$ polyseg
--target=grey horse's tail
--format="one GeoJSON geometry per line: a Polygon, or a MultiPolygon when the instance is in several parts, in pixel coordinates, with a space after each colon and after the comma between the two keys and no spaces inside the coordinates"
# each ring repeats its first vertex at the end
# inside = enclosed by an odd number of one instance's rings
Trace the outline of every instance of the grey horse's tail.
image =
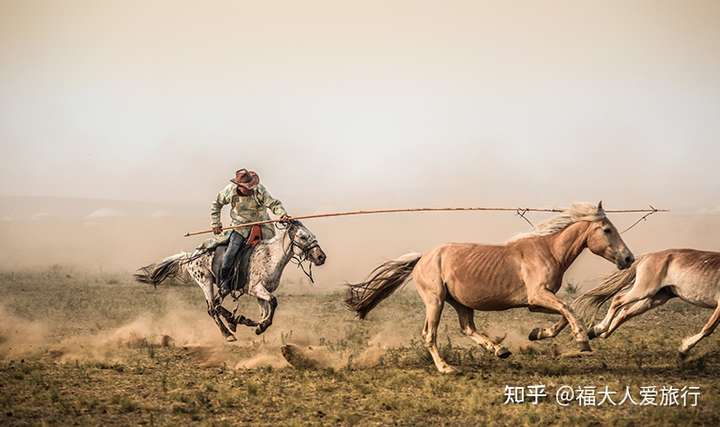
{"type": "Polygon", "coordinates": [[[587,322],[592,322],[597,314],[602,305],[623,290],[633,285],[637,272],[637,267],[641,259],[637,259],[629,268],[615,272],[603,280],[599,286],[584,293],[575,299],[571,305],[578,317],[587,322]]]}
{"type": "Polygon", "coordinates": [[[389,296],[406,282],[422,255],[413,252],[395,260],[389,261],[379,266],[371,272],[369,277],[366,281],[355,284],[347,284],[348,288],[347,296],[345,300],[346,306],[357,314],[360,319],[364,319],[368,313],[382,301],[389,296]]]}
{"type": "Polygon", "coordinates": [[[155,287],[167,279],[175,277],[179,274],[182,261],[187,258],[187,253],[180,253],[166,258],[161,261],[160,262],[139,268],[137,273],[134,274],[135,280],[142,283],[152,284],[155,287]]]}

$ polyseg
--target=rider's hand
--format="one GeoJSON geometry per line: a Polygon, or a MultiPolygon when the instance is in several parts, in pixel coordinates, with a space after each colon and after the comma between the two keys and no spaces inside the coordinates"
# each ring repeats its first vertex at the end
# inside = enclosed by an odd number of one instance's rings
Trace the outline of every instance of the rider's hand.
{"type": "Polygon", "coordinates": [[[213,227],[212,230],[215,235],[222,233],[223,229],[222,225],[218,225],[213,227]]]}
{"type": "Polygon", "coordinates": [[[283,215],[282,215],[280,219],[284,221],[288,221],[292,218],[289,215],[285,214],[283,215]]]}

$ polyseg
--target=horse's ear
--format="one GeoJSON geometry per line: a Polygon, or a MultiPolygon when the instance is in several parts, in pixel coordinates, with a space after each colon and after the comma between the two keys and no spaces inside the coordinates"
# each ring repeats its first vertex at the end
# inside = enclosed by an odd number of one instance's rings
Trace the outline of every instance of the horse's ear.
{"type": "Polygon", "coordinates": [[[603,211],[602,200],[600,201],[599,202],[597,207],[598,211],[603,211]]]}

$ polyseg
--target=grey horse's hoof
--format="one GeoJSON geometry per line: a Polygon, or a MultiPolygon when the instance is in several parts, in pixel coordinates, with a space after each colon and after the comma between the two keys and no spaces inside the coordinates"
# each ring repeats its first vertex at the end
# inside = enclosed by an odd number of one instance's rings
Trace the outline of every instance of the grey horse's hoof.
{"type": "Polygon", "coordinates": [[[589,344],[589,342],[585,341],[581,342],[578,342],[580,352],[592,352],[592,350],[589,344]]]}
{"type": "Polygon", "coordinates": [[[529,340],[532,341],[539,340],[540,338],[541,330],[542,332],[541,328],[534,328],[530,333],[528,337],[529,340]]]}
{"type": "Polygon", "coordinates": [[[508,358],[513,353],[504,347],[501,347],[495,351],[495,355],[499,358],[504,359],[508,358]]]}
{"type": "Polygon", "coordinates": [[[225,340],[228,342],[233,342],[237,341],[237,338],[233,335],[229,335],[225,337],[225,340]]]}
{"type": "Polygon", "coordinates": [[[271,325],[263,323],[259,325],[258,325],[255,330],[256,335],[260,335],[271,325]]]}

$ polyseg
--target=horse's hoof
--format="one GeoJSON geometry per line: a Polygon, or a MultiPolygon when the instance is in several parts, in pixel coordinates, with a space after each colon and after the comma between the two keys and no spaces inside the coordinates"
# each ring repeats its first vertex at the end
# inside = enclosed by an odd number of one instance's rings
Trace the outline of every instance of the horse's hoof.
{"type": "Polygon", "coordinates": [[[507,349],[508,348],[502,347],[495,351],[495,355],[499,358],[501,359],[505,359],[512,355],[512,352],[507,349]]]}
{"type": "Polygon", "coordinates": [[[443,367],[438,369],[440,373],[447,374],[459,374],[459,370],[449,365],[447,365],[443,367]]]}
{"type": "Polygon", "coordinates": [[[541,331],[542,331],[541,328],[534,328],[530,333],[528,337],[529,340],[532,341],[538,340],[540,339],[541,331]]]}
{"type": "Polygon", "coordinates": [[[592,352],[592,350],[589,344],[589,342],[585,341],[578,343],[580,352],[592,352]]]}
{"type": "Polygon", "coordinates": [[[264,325],[260,324],[262,325],[257,326],[255,330],[255,334],[258,335],[262,334],[267,328],[270,325],[264,325]]]}
{"type": "Polygon", "coordinates": [[[237,338],[233,335],[229,335],[225,337],[225,338],[227,342],[233,342],[237,341],[237,338]]]}

